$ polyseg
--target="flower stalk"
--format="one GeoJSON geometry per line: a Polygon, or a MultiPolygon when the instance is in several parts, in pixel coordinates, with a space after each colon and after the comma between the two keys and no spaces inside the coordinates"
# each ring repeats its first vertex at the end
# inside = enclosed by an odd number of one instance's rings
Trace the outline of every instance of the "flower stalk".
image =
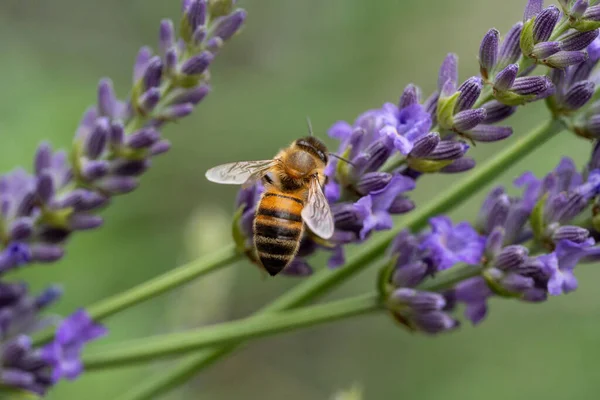
{"type": "Polygon", "coordinates": [[[287,331],[385,310],[377,293],[369,293],[363,295],[319,305],[302,308],[282,313],[274,313],[256,316],[181,333],[173,333],[151,338],[143,339],[97,349],[94,353],[84,356],[84,363],[88,371],[116,367],[123,367],[146,362],[160,358],[174,356],[216,345],[241,342],[276,334],[287,331]]]}
{"type": "MultiPolygon", "coordinates": [[[[151,299],[209,273],[230,265],[241,258],[240,254],[236,252],[234,246],[230,245],[208,256],[190,262],[153,279],[145,282],[133,288],[110,297],[88,307],[88,313],[93,320],[99,321],[111,316],[116,313],[134,306],[144,301],[151,299]]],[[[33,339],[35,344],[43,344],[52,339],[54,333],[52,329],[39,332],[33,339]]]]}

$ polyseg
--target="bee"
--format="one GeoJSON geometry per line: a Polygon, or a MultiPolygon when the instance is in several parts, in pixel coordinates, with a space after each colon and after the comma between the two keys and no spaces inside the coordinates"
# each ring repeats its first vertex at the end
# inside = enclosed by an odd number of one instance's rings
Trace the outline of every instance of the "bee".
{"type": "Polygon", "coordinates": [[[253,241],[257,256],[264,269],[272,276],[277,275],[294,259],[305,231],[305,225],[316,235],[324,239],[330,239],[334,232],[334,222],[328,202],[323,192],[326,181],[324,170],[328,162],[328,152],[324,143],[312,135],[309,121],[309,129],[311,136],[303,137],[294,141],[290,146],[279,151],[272,160],[244,161],[220,165],[206,171],[206,178],[210,181],[223,184],[241,184],[248,187],[261,179],[265,188],[257,207],[253,223],[253,241]]]}

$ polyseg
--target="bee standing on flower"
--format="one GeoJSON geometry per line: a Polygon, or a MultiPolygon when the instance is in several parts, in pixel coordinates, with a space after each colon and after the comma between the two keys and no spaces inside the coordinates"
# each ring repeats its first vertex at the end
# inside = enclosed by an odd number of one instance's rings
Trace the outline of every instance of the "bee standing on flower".
{"type": "Polygon", "coordinates": [[[328,240],[334,233],[334,222],[328,202],[323,193],[323,189],[326,179],[324,171],[328,161],[328,151],[323,143],[312,135],[312,129],[309,128],[311,135],[296,140],[288,147],[282,150],[271,160],[247,161],[225,164],[209,169],[206,173],[207,179],[213,182],[225,184],[241,184],[248,186],[261,179],[265,187],[254,218],[254,246],[261,264],[270,275],[274,276],[280,272],[292,261],[298,250],[304,231],[304,223],[314,234],[328,240]]]}

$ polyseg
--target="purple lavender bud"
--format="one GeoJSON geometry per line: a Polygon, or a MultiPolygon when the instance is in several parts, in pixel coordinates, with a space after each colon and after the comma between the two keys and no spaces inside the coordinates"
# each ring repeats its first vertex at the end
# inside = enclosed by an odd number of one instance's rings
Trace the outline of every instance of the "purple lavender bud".
{"type": "MultiPolygon", "coordinates": [[[[2,353],[2,361],[7,365],[14,365],[30,350],[32,345],[31,338],[25,335],[19,335],[4,346],[2,353]]],[[[12,285],[1,288],[11,292],[13,288],[12,285]]],[[[21,296],[26,295],[26,289],[22,292],[21,296]]]]}
{"type": "Polygon", "coordinates": [[[494,82],[494,89],[501,91],[509,90],[512,86],[517,76],[519,68],[517,64],[510,64],[496,75],[494,82]]]}
{"type": "Polygon", "coordinates": [[[36,198],[35,189],[31,191],[24,194],[20,200],[16,205],[16,216],[21,217],[30,216],[33,211],[35,207],[35,202],[36,198]]]}
{"type": "Polygon", "coordinates": [[[412,316],[411,317],[411,321],[419,330],[429,334],[437,334],[443,332],[452,330],[458,327],[460,323],[444,312],[436,311],[437,312],[422,313],[418,313],[412,316]]]}
{"type": "Polygon", "coordinates": [[[537,59],[543,59],[548,57],[560,51],[561,49],[561,44],[558,42],[541,42],[534,46],[532,51],[531,56],[537,59]]]}
{"type": "Polygon", "coordinates": [[[356,187],[358,191],[364,195],[366,195],[372,192],[383,189],[390,181],[392,179],[392,175],[388,173],[384,172],[370,172],[363,175],[358,182],[356,187]]]}
{"type": "Polygon", "coordinates": [[[503,187],[494,187],[489,193],[483,202],[478,214],[475,225],[477,229],[481,232],[489,232],[486,227],[489,226],[487,222],[490,214],[494,208],[497,202],[504,201],[499,198],[503,196],[506,197],[506,202],[508,199],[503,187]]]}
{"type": "Polygon", "coordinates": [[[196,105],[202,101],[210,91],[210,85],[202,84],[193,88],[179,91],[172,99],[170,103],[173,104],[183,104],[188,103],[196,105]]]}
{"type": "Polygon", "coordinates": [[[482,41],[480,46],[479,55],[479,62],[481,71],[484,78],[488,78],[488,71],[492,70],[496,64],[498,52],[499,38],[499,31],[495,29],[492,29],[487,32],[482,41]]]}
{"type": "Polygon", "coordinates": [[[513,129],[509,126],[482,125],[477,126],[469,131],[467,134],[468,137],[477,142],[493,142],[502,140],[512,135],[513,129]]]}
{"type": "Polygon", "coordinates": [[[562,240],[569,240],[576,243],[583,243],[588,239],[589,235],[589,230],[576,226],[562,226],[553,232],[552,236],[552,240],[556,243],[562,240]]]}
{"type": "Polygon", "coordinates": [[[438,133],[432,132],[423,136],[415,141],[413,148],[410,153],[410,156],[416,158],[424,158],[434,151],[440,141],[440,137],[438,133]]]}
{"type": "Polygon", "coordinates": [[[110,122],[108,118],[104,117],[97,119],[95,126],[86,139],[85,145],[85,152],[89,158],[93,159],[97,158],[104,152],[110,129],[110,122]]]}
{"type": "Polygon", "coordinates": [[[584,51],[561,51],[543,60],[542,59],[543,63],[553,68],[565,68],[571,65],[575,65],[583,62],[587,60],[589,55],[584,51]]]}
{"type": "MultiPolygon", "coordinates": [[[[495,201],[490,204],[485,217],[485,221],[483,225],[484,231],[488,233],[493,231],[497,227],[505,226],[504,225],[508,216],[510,206],[510,202],[509,197],[503,194],[497,197],[495,201]]],[[[504,237],[504,229],[502,233],[504,237]]]]}
{"type": "Polygon", "coordinates": [[[461,132],[465,132],[475,127],[479,124],[485,119],[486,115],[486,111],[483,107],[478,109],[473,109],[462,111],[455,115],[453,121],[454,119],[453,127],[456,131],[461,132]]]}
{"type": "Polygon", "coordinates": [[[582,17],[586,11],[590,3],[586,0],[576,0],[572,7],[571,6],[570,15],[571,17],[578,18],[582,17]]]}
{"type": "Polygon", "coordinates": [[[439,99],[439,92],[436,91],[428,98],[424,101],[423,108],[431,115],[432,119],[432,125],[435,125],[436,123],[437,104],[439,99]]]}
{"type": "Polygon", "coordinates": [[[151,58],[148,62],[146,69],[143,76],[144,87],[146,90],[153,87],[159,87],[161,80],[163,67],[162,60],[157,56],[151,58]]]}
{"type": "Polygon", "coordinates": [[[40,310],[49,306],[56,301],[62,296],[63,292],[62,286],[54,285],[47,288],[39,295],[35,299],[35,305],[38,310],[40,310]]]}
{"type": "Polygon", "coordinates": [[[196,46],[200,46],[204,41],[206,38],[208,32],[207,31],[206,27],[202,26],[199,26],[194,32],[192,38],[193,42],[196,46]]]}
{"type": "Polygon", "coordinates": [[[415,311],[424,313],[432,311],[441,310],[445,305],[445,300],[442,295],[435,293],[419,291],[408,288],[400,288],[391,293],[389,300],[393,303],[403,305],[407,305],[415,311]]]}
{"type": "Polygon", "coordinates": [[[99,188],[103,190],[112,194],[122,194],[127,193],[133,191],[137,187],[138,183],[136,179],[132,177],[124,177],[110,176],[103,179],[97,184],[99,188]]]}
{"type": "Polygon", "coordinates": [[[171,145],[169,141],[165,139],[163,139],[153,145],[150,149],[150,154],[153,156],[159,155],[167,152],[171,147],[171,145]]]}
{"type": "Polygon", "coordinates": [[[196,30],[198,26],[204,25],[206,23],[207,11],[207,0],[193,0],[185,10],[185,14],[192,32],[196,30]]]}
{"type": "Polygon", "coordinates": [[[11,224],[9,232],[10,239],[14,241],[23,241],[29,239],[33,232],[33,221],[28,218],[20,218],[16,220],[11,224]]]}
{"type": "Polygon", "coordinates": [[[202,74],[206,69],[212,61],[214,57],[211,53],[207,51],[203,51],[203,52],[190,58],[184,62],[181,68],[182,73],[189,75],[195,75],[202,74]]]}
{"type": "Polygon", "coordinates": [[[503,248],[499,254],[495,257],[494,261],[493,266],[503,271],[515,270],[526,261],[529,252],[527,248],[523,246],[517,245],[510,245],[503,248]]]}
{"type": "Polygon", "coordinates": [[[426,264],[422,261],[419,261],[404,265],[401,266],[395,270],[392,276],[392,284],[396,287],[400,287],[409,288],[414,287],[421,283],[427,274],[428,268],[426,264]]]}
{"type": "MultiPolygon", "coordinates": [[[[600,115],[593,115],[593,116],[586,120],[584,127],[586,132],[594,137],[600,137],[600,115]]],[[[598,165],[600,165],[600,161],[599,160],[598,165]]]]}
{"type": "Polygon", "coordinates": [[[516,111],[517,107],[513,106],[508,106],[501,103],[495,100],[493,100],[484,104],[483,106],[486,110],[486,117],[482,123],[485,124],[492,124],[504,120],[510,116],[516,111]]]}
{"type": "Polygon", "coordinates": [[[145,46],[139,50],[135,63],[134,68],[134,74],[133,79],[135,83],[142,79],[152,56],[152,51],[149,47],[145,46]]]}
{"type": "Polygon", "coordinates": [[[128,136],[126,140],[126,145],[131,148],[135,149],[139,149],[149,147],[156,143],[160,138],[160,133],[152,128],[146,128],[138,131],[128,136]]]}
{"type": "Polygon", "coordinates": [[[419,103],[420,99],[420,89],[416,86],[412,84],[408,84],[404,90],[399,100],[398,109],[402,109],[411,105],[419,103]]]}
{"type": "Polygon", "coordinates": [[[521,33],[523,28],[523,22],[518,22],[517,24],[513,25],[506,35],[503,41],[499,51],[498,60],[498,64],[497,69],[503,68],[507,65],[515,63],[521,55],[520,40],[521,33]]]}
{"type": "Polygon", "coordinates": [[[109,136],[109,140],[112,147],[113,146],[117,147],[121,145],[122,145],[124,138],[124,128],[121,122],[116,121],[111,124],[109,136]]]}
{"type": "Polygon", "coordinates": [[[215,54],[222,48],[224,44],[224,40],[219,37],[211,37],[206,43],[206,49],[212,53],[215,54]]]}
{"type": "Polygon", "coordinates": [[[97,209],[104,206],[108,204],[109,198],[94,192],[84,191],[82,197],[80,201],[74,205],[74,211],[89,211],[97,209]]]}
{"type": "Polygon", "coordinates": [[[574,51],[583,50],[595,40],[598,36],[598,29],[584,32],[575,31],[562,37],[560,41],[561,49],[564,51],[574,51]]]}
{"type": "Polygon", "coordinates": [[[28,263],[32,260],[32,256],[31,249],[26,244],[14,242],[7,246],[0,254],[0,271],[6,271],[10,269],[18,267],[28,263]]]}
{"type": "Polygon", "coordinates": [[[160,112],[160,118],[166,120],[176,120],[184,117],[192,113],[194,108],[194,105],[190,103],[183,104],[176,104],[166,108],[160,112]]]}
{"type": "Polygon", "coordinates": [[[47,142],[43,142],[38,146],[35,156],[34,167],[36,175],[39,175],[42,171],[51,166],[52,154],[52,150],[51,145],[47,142]]]}
{"type": "Polygon", "coordinates": [[[440,97],[443,98],[452,96],[456,91],[457,87],[455,82],[448,80],[443,86],[441,91],[440,93],[440,97]]]}
{"type": "Polygon", "coordinates": [[[103,221],[101,217],[93,215],[89,215],[76,213],[70,217],[69,226],[72,230],[85,230],[94,229],[102,225],[103,221]]]}
{"type": "Polygon", "coordinates": [[[165,19],[160,22],[159,39],[159,44],[160,50],[162,54],[166,54],[167,50],[173,47],[175,43],[175,32],[172,20],[165,19]]]}
{"type": "Polygon", "coordinates": [[[36,192],[39,199],[44,203],[48,203],[51,198],[53,197],[55,192],[53,179],[51,174],[47,172],[43,172],[38,175],[36,186],[36,192]]]}
{"type": "Polygon", "coordinates": [[[146,113],[150,113],[156,106],[160,100],[160,95],[161,93],[159,89],[155,87],[149,89],[144,93],[140,96],[139,101],[140,108],[146,113]]]}
{"type": "Polygon", "coordinates": [[[441,66],[439,71],[438,84],[438,90],[442,91],[444,88],[444,86],[448,81],[456,87],[458,80],[458,56],[453,53],[449,53],[444,60],[441,66]]]}
{"type": "Polygon", "coordinates": [[[151,163],[150,159],[145,159],[143,160],[116,160],[111,163],[110,172],[115,175],[122,176],[136,176],[140,175],[148,169],[151,163]]]}
{"type": "Polygon", "coordinates": [[[219,37],[225,41],[229,40],[241,27],[244,22],[246,18],[246,11],[239,9],[225,17],[219,18],[215,23],[213,35],[219,37]]]}
{"type": "Polygon", "coordinates": [[[466,143],[451,141],[447,140],[445,141],[441,141],[433,152],[428,155],[427,159],[438,160],[450,160],[457,159],[461,157],[465,154],[469,147],[466,143]]]}
{"type": "Polygon", "coordinates": [[[81,175],[88,181],[93,181],[102,177],[106,175],[109,169],[109,165],[108,161],[102,160],[92,160],[84,163],[81,169],[81,175]]]}
{"type": "Polygon", "coordinates": [[[584,106],[592,97],[594,93],[595,89],[595,84],[590,81],[580,81],[571,87],[564,97],[563,102],[564,107],[570,110],[575,110],[580,108],[584,106]]]}
{"type": "Polygon", "coordinates": [[[116,109],[117,101],[114,91],[112,83],[110,79],[105,78],[100,81],[98,88],[98,112],[99,116],[106,116],[110,117],[114,115],[116,109]]]}
{"type": "Polygon", "coordinates": [[[400,195],[395,198],[387,211],[391,214],[403,214],[411,211],[416,207],[413,201],[405,197],[400,195]]]}
{"type": "Polygon", "coordinates": [[[534,76],[528,77],[517,78],[511,88],[512,91],[520,95],[538,95],[547,91],[549,87],[553,86],[549,78],[545,76],[534,76]]]}
{"type": "Polygon", "coordinates": [[[511,293],[521,293],[529,289],[533,288],[535,283],[533,279],[516,273],[510,273],[503,277],[500,281],[501,286],[505,289],[511,293]]]}
{"type": "Polygon", "coordinates": [[[503,245],[505,234],[504,229],[500,226],[495,226],[487,238],[485,246],[485,255],[489,258],[494,258],[501,250],[503,245]]]}
{"type": "MultiPolygon", "coordinates": [[[[533,38],[535,43],[544,42],[549,39],[560,16],[560,12],[558,8],[553,5],[551,5],[540,12],[537,16],[534,22],[533,29],[533,38]]],[[[541,1],[539,1],[541,8],[541,1]]]]}
{"type": "Polygon", "coordinates": [[[383,140],[377,140],[372,143],[359,154],[354,161],[355,166],[359,173],[359,175],[363,173],[375,171],[379,169],[387,160],[392,152],[389,145],[383,140]]]}
{"type": "Polygon", "coordinates": [[[584,19],[594,21],[600,21],[600,5],[595,5],[590,7],[584,12],[583,17],[584,19]]]}
{"type": "MultiPolygon", "coordinates": [[[[542,12],[543,2],[543,0],[528,0],[524,13],[524,15],[523,20],[526,21],[532,18],[541,12],[542,12]]],[[[545,11],[548,9],[544,10],[545,11]]]]}
{"type": "Polygon", "coordinates": [[[175,48],[173,48],[168,50],[165,54],[164,71],[165,75],[173,75],[176,69],[178,60],[177,52],[175,48]]]}
{"type": "Polygon", "coordinates": [[[86,191],[82,189],[75,189],[60,196],[53,198],[49,206],[54,209],[60,209],[70,207],[75,207],[78,203],[82,201],[84,194],[86,191]]]}
{"type": "Polygon", "coordinates": [[[450,164],[442,168],[439,172],[446,173],[459,173],[467,171],[475,167],[476,163],[474,159],[467,157],[463,157],[453,161],[451,164],[450,164]]]}
{"type": "Polygon", "coordinates": [[[483,87],[483,82],[481,78],[477,77],[471,77],[464,82],[458,89],[460,93],[455,107],[454,112],[457,113],[464,110],[470,109],[474,105],[478,98],[480,94],[483,87]]]}

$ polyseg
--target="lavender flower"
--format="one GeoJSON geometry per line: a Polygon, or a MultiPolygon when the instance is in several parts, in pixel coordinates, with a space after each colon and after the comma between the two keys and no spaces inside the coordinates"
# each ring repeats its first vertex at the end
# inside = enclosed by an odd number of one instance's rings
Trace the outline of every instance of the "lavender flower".
{"type": "Polygon", "coordinates": [[[485,239],[478,234],[468,223],[462,222],[453,227],[450,219],[446,217],[437,217],[430,220],[432,232],[424,237],[421,246],[428,250],[433,263],[437,270],[442,270],[447,269],[460,262],[471,264],[478,264],[481,260],[483,254],[485,239]]]}
{"type": "MultiPolygon", "coordinates": [[[[551,74],[551,78],[556,88],[555,94],[547,99],[547,104],[554,114],[559,115],[569,115],[585,106],[593,96],[596,90],[596,84],[594,78],[590,75],[600,59],[600,40],[594,40],[587,48],[588,59],[586,61],[574,66],[569,67],[564,70],[553,70],[551,74]]],[[[578,129],[581,131],[586,131],[585,121],[582,121],[581,125],[578,129]]]]}
{"type": "Polygon", "coordinates": [[[93,322],[84,310],[79,310],[63,321],[57,331],[55,340],[41,349],[41,357],[44,361],[52,366],[52,381],[56,382],[63,377],[73,380],[83,371],[83,366],[80,360],[80,353],[85,343],[94,340],[107,334],[106,328],[93,322]]]}
{"type": "MultiPolygon", "coordinates": [[[[134,67],[132,96],[124,101],[117,98],[110,79],[102,79],[98,86],[96,104],[86,111],[76,132],[70,157],[63,151],[54,151],[49,143],[42,143],[36,152],[33,175],[19,168],[0,177],[0,233],[4,246],[0,253],[0,273],[35,262],[52,262],[62,258],[64,242],[74,231],[94,229],[102,225],[103,220],[95,214],[109,203],[113,196],[130,192],[137,187],[139,178],[151,165],[152,158],[169,150],[169,142],[162,137],[160,130],[165,123],[183,118],[209,93],[208,69],[220,47],[240,29],[245,19],[245,11],[232,9],[234,2],[209,2],[205,0],[184,0],[180,39],[176,39],[172,21],[162,21],[160,28],[160,55],[155,55],[145,46],[139,51],[134,67]]],[[[60,322],[55,318],[42,317],[40,313],[60,296],[60,291],[52,286],[37,297],[30,295],[25,284],[0,281],[0,385],[42,395],[61,378],[74,379],[83,371],[80,354],[85,344],[106,334],[107,330],[93,321],[82,309],[60,323],[54,341],[41,348],[33,347],[30,335],[39,329],[60,322]]]]}
{"type": "Polygon", "coordinates": [[[484,201],[474,226],[464,221],[454,226],[448,217],[438,216],[430,220],[431,230],[415,235],[403,230],[393,241],[388,251],[389,263],[382,270],[379,288],[394,318],[410,328],[436,334],[451,329],[457,325],[451,315],[457,303],[465,304],[465,317],[475,324],[480,323],[488,313],[488,299],[492,297],[514,298],[526,302],[538,302],[546,300],[549,295],[558,295],[575,290],[577,286],[574,270],[577,264],[600,260],[600,246],[596,246],[588,228],[576,225],[573,220],[589,210],[589,205],[600,193],[600,171],[592,168],[593,162],[587,165],[583,175],[579,173],[570,159],[564,158],[553,171],[542,179],[537,179],[532,173],[526,173],[515,180],[515,185],[524,191],[520,197],[509,197],[501,187],[494,188],[484,201]],[[439,294],[419,290],[426,280],[442,271],[455,268],[457,264],[467,264],[476,276],[457,283],[453,287],[440,289],[439,294]],[[436,313],[437,321],[445,321],[446,325],[438,324],[439,329],[432,329],[426,325],[418,325],[413,321],[425,311],[436,313]],[[532,247],[543,251],[537,254],[530,254],[532,247]]]}
{"type": "Polygon", "coordinates": [[[5,386],[16,388],[42,395],[63,376],[74,380],[82,371],[80,352],[85,342],[95,339],[107,333],[106,329],[92,322],[82,309],[60,323],[56,339],[45,347],[37,349],[33,346],[29,335],[46,326],[59,323],[57,317],[44,317],[39,314],[61,296],[61,290],[57,287],[50,287],[37,296],[30,295],[26,284],[0,281],[0,367],[3,372],[0,377],[0,383],[5,386]]]}

